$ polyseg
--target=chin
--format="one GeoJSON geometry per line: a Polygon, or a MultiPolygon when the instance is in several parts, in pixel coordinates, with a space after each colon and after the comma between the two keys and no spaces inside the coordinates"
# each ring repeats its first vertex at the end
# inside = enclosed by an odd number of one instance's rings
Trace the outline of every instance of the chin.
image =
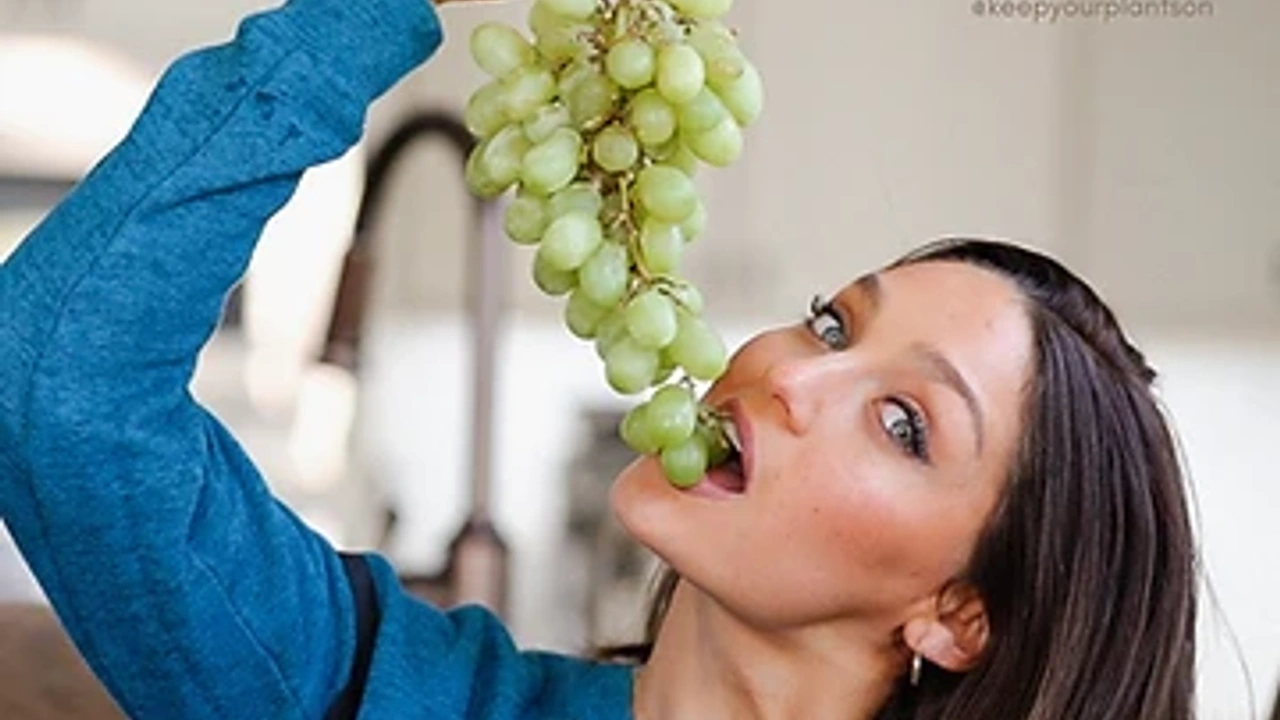
{"type": "Polygon", "coordinates": [[[690,540],[690,533],[696,534],[696,528],[690,527],[688,499],[667,481],[657,460],[649,456],[639,456],[618,474],[611,488],[610,501],[612,512],[628,535],[669,564],[675,564],[668,551],[690,540]]]}
{"type": "MultiPolygon", "coordinates": [[[[736,526],[732,516],[736,511],[734,504],[708,500],[674,488],[666,479],[659,464],[653,457],[640,456],[620,472],[611,487],[610,500],[612,512],[628,535],[654,554],[699,593],[713,599],[721,608],[742,610],[741,603],[732,600],[751,588],[742,584],[749,572],[732,560],[732,548],[720,539],[733,537],[736,526]]],[[[771,587],[760,592],[766,607],[776,590],[771,587]]]]}
{"type": "Polygon", "coordinates": [[[704,500],[672,486],[666,478],[658,461],[650,456],[640,456],[619,473],[611,487],[610,500],[612,512],[626,533],[637,542],[684,576],[700,577],[711,568],[723,562],[723,556],[716,556],[725,549],[714,538],[728,535],[723,514],[724,505],[704,500]]]}

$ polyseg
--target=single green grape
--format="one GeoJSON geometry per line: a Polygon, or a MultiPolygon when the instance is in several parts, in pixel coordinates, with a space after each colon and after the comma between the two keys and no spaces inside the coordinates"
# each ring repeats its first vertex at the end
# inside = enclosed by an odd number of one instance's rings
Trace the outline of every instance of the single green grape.
{"type": "Polygon", "coordinates": [[[666,46],[659,52],[657,62],[656,86],[659,93],[667,100],[677,106],[691,101],[704,86],[706,81],[705,66],[702,58],[694,48],[682,43],[674,43],[666,46]]]}
{"type": "Polygon", "coordinates": [[[690,31],[687,40],[690,46],[694,47],[704,61],[707,84],[718,89],[738,79],[744,72],[747,62],[730,31],[718,22],[704,22],[698,24],[690,31]]]}
{"type": "Polygon", "coordinates": [[[576,270],[586,262],[602,243],[602,230],[596,217],[582,212],[570,212],[555,219],[546,230],[537,253],[547,263],[552,267],[564,271],[576,270]]]}
{"type": "Polygon", "coordinates": [[[596,137],[593,144],[593,158],[600,167],[609,173],[620,173],[632,167],[640,159],[640,148],[633,134],[623,126],[615,124],[603,129],[596,137]]]}
{"type": "Polygon", "coordinates": [[[569,61],[589,55],[590,45],[588,39],[592,31],[591,25],[576,23],[565,24],[563,17],[558,24],[548,24],[543,32],[536,35],[535,47],[545,61],[555,64],[569,61]]]}
{"type": "Polygon", "coordinates": [[[672,343],[675,339],[679,330],[675,305],[659,289],[652,288],[636,296],[626,307],[627,332],[638,344],[649,349],[658,350],[672,343]]]}
{"type": "Polygon", "coordinates": [[[579,280],[580,288],[584,295],[601,306],[612,307],[621,301],[626,294],[630,277],[630,270],[626,248],[614,242],[605,241],[579,270],[579,280]]]}
{"type": "Polygon", "coordinates": [[[505,191],[507,186],[499,185],[496,180],[487,173],[482,159],[492,139],[482,142],[474,148],[467,160],[465,168],[465,180],[469,189],[480,198],[491,199],[500,195],[505,191]]]}
{"type": "Polygon", "coordinates": [[[562,296],[572,291],[578,284],[577,272],[562,270],[552,266],[543,258],[536,254],[532,266],[532,274],[535,285],[543,292],[550,296],[562,296]]]}
{"type": "Polygon", "coordinates": [[[649,402],[649,407],[646,413],[650,434],[660,447],[667,447],[679,444],[692,436],[697,425],[698,413],[698,404],[692,392],[682,385],[669,385],[658,390],[649,402]]]}
{"type": "Polygon", "coordinates": [[[698,199],[696,189],[688,175],[673,167],[662,165],[651,165],[640,172],[637,176],[635,186],[636,192],[642,204],[654,217],[674,223],[681,223],[695,211],[698,199]]]}
{"type": "Polygon", "coordinates": [[[484,176],[492,180],[494,186],[499,187],[504,191],[518,180],[523,159],[530,148],[530,144],[518,125],[508,125],[479,147],[480,154],[479,163],[484,176]]]}
{"type": "Polygon", "coordinates": [[[600,214],[603,202],[598,192],[589,181],[581,181],[572,183],[555,193],[551,198],[548,204],[549,217],[553,220],[570,212],[580,212],[595,216],[600,214]]]}
{"type": "Polygon", "coordinates": [[[544,105],[525,121],[523,126],[526,136],[532,143],[537,144],[544,142],[552,136],[556,130],[569,127],[571,123],[568,109],[562,104],[557,102],[544,105]]]}
{"type": "Polygon", "coordinates": [[[519,173],[520,180],[527,189],[538,194],[549,195],[558,191],[568,185],[574,178],[579,170],[582,139],[576,132],[568,128],[559,128],[545,141],[534,146],[524,154],[519,173]]]}
{"type": "Polygon", "coordinates": [[[690,102],[682,106],[679,111],[678,123],[681,131],[687,134],[695,134],[707,131],[715,127],[731,115],[721,100],[710,88],[704,87],[690,102]]]}
{"type": "Polygon", "coordinates": [[[507,207],[504,213],[504,228],[508,236],[516,242],[528,245],[536,244],[541,239],[550,221],[546,203],[542,198],[528,193],[520,193],[507,207]]]}
{"type": "Polygon", "coordinates": [[[522,67],[534,64],[537,59],[536,50],[515,28],[500,22],[485,22],[476,27],[470,37],[470,50],[475,61],[480,68],[495,78],[504,78],[522,67]]]}
{"type": "Polygon", "coordinates": [[[624,395],[638,394],[650,386],[659,368],[659,357],[656,351],[642,346],[630,337],[625,337],[609,347],[604,356],[607,383],[616,391],[624,395]]]}
{"type": "Polygon", "coordinates": [[[576,86],[584,79],[599,72],[597,65],[584,58],[569,63],[560,70],[557,82],[558,94],[561,100],[566,102],[576,86]]]}
{"type": "Polygon", "coordinates": [[[610,117],[620,96],[620,90],[614,82],[604,75],[596,72],[586,74],[573,85],[566,99],[572,122],[578,127],[584,129],[593,129],[610,117]]]}
{"type": "Polygon", "coordinates": [[[507,125],[510,121],[506,111],[505,91],[501,83],[496,80],[481,86],[469,99],[464,111],[464,121],[471,133],[481,139],[490,137],[507,125]]]}
{"type": "Polygon", "coordinates": [[[698,484],[707,473],[709,459],[708,451],[701,438],[695,435],[676,445],[662,449],[660,459],[664,472],[671,483],[679,488],[688,489],[698,484]]]}
{"type": "Polygon", "coordinates": [[[646,455],[656,453],[661,449],[661,445],[654,438],[647,415],[648,403],[642,403],[632,408],[624,417],[620,426],[620,434],[625,443],[635,452],[646,455]]]}
{"type": "Polygon", "coordinates": [[[727,116],[713,129],[686,137],[685,141],[690,150],[700,159],[715,167],[726,167],[738,159],[742,152],[744,140],[742,132],[734,118],[727,116]]]}
{"type": "Polygon", "coordinates": [[[631,101],[627,121],[634,131],[638,140],[646,146],[655,146],[666,142],[674,136],[677,126],[677,112],[656,90],[651,88],[640,91],[631,101]]]}
{"type": "Polygon", "coordinates": [[[622,41],[613,46],[606,55],[605,64],[609,77],[621,87],[630,90],[636,90],[650,84],[653,80],[656,70],[656,55],[652,47],[642,39],[630,38],[622,41]]]}
{"type": "Polygon", "coordinates": [[[721,338],[703,320],[684,311],[677,311],[678,332],[665,351],[694,379],[709,381],[718,378],[727,367],[727,351],[721,338]]]}
{"type": "Polygon", "coordinates": [[[745,127],[752,125],[762,114],[765,101],[763,81],[758,70],[751,63],[746,63],[740,76],[735,79],[726,81],[715,86],[716,93],[739,125],[745,127]]]}
{"type": "Polygon", "coordinates": [[[519,69],[504,79],[503,83],[506,115],[513,121],[521,122],[530,118],[542,107],[555,97],[556,84],[550,69],[536,66],[526,66],[519,69]]]}
{"type": "Polygon", "coordinates": [[[544,60],[554,65],[588,55],[590,47],[588,40],[592,30],[590,25],[570,21],[556,15],[554,20],[540,20],[539,26],[535,27],[535,48],[544,60]]]}
{"type": "Polygon", "coordinates": [[[663,222],[654,218],[649,218],[643,224],[640,236],[640,244],[644,265],[651,273],[662,275],[671,274],[677,271],[679,267],[685,242],[680,226],[663,222]]]}
{"type": "Polygon", "coordinates": [[[582,340],[589,340],[593,339],[601,322],[611,309],[598,305],[584,293],[580,286],[569,294],[569,299],[564,308],[564,320],[571,333],[582,340]]]}

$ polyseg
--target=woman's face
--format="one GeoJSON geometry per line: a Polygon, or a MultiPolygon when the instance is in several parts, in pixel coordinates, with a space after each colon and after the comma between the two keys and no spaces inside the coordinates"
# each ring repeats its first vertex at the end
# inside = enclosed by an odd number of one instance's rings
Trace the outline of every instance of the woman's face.
{"type": "Polygon", "coordinates": [[[1032,329],[1019,291],[1003,277],[968,264],[927,261],[886,271],[847,286],[812,321],[763,333],[741,348],[706,398],[712,406],[736,405],[747,470],[743,490],[709,481],[690,491],[675,490],[652,457],[640,457],[619,475],[612,493],[613,509],[629,532],[729,611],[757,625],[782,628],[860,617],[896,623],[962,571],[1003,487],[1021,432],[1022,391],[1032,369],[1032,329]]]}

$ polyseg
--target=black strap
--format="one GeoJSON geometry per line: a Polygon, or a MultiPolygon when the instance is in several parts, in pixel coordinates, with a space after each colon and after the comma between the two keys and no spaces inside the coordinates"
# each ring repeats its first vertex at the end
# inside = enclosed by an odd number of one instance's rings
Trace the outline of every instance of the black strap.
{"type": "Polygon", "coordinates": [[[340,554],[355,600],[357,636],[356,649],[350,677],[348,683],[325,716],[325,720],[355,720],[362,702],[370,668],[375,638],[380,622],[380,613],[373,581],[366,560],[360,555],[340,554]]]}

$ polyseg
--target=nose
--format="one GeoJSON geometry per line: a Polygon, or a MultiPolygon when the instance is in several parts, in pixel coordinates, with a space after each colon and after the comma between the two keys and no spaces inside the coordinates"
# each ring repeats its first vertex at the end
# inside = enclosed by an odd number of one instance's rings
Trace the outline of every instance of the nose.
{"type": "Polygon", "coordinates": [[[764,381],[769,393],[783,406],[786,428],[793,434],[802,435],[810,429],[823,410],[824,403],[838,391],[839,378],[847,372],[848,361],[836,354],[816,355],[805,354],[780,358],[770,365],[764,374],[764,381]]]}

